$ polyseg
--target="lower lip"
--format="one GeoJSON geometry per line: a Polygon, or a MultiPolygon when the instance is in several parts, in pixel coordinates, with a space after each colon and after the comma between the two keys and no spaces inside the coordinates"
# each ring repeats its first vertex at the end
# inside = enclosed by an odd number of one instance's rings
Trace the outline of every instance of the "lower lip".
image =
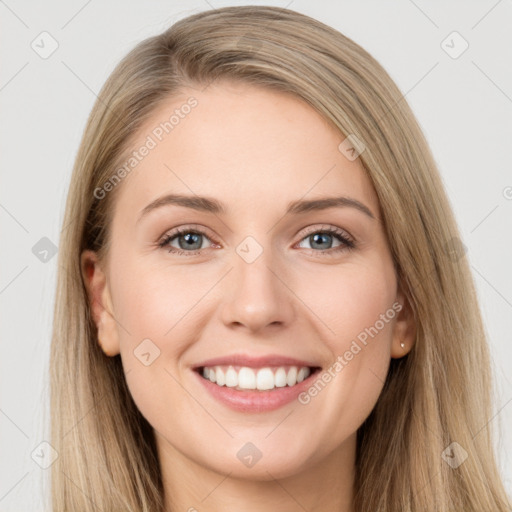
{"type": "Polygon", "coordinates": [[[266,391],[249,390],[243,391],[224,386],[220,386],[203,377],[195,370],[194,373],[201,383],[211,394],[216,399],[230,408],[240,412],[252,412],[250,413],[265,412],[275,410],[295,400],[301,392],[305,391],[316,377],[319,370],[315,370],[305,380],[291,387],[287,386],[266,391]]]}

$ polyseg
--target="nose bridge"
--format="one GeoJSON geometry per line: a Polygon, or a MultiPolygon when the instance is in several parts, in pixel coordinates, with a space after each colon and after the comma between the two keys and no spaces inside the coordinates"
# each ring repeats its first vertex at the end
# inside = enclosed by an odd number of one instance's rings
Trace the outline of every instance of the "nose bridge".
{"type": "Polygon", "coordinates": [[[257,242],[253,237],[249,237],[236,248],[235,265],[235,271],[237,279],[236,288],[240,291],[246,292],[252,289],[259,294],[266,293],[271,293],[273,297],[276,292],[275,273],[271,269],[277,265],[276,261],[277,255],[273,254],[269,243],[264,247],[257,242]],[[248,286],[248,290],[244,290],[248,286]]]}
{"type": "Polygon", "coordinates": [[[252,236],[248,236],[236,247],[233,256],[233,264],[234,268],[229,281],[224,312],[224,322],[243,324],[254,331],[271,324],[280,323],[288,323],[291,319],[292,312],[291,295],[282,281],[286,281],[285,275],[280,277],[278,255],[274,254],[268,236],[265,240],[265,246],[252,236]]]}

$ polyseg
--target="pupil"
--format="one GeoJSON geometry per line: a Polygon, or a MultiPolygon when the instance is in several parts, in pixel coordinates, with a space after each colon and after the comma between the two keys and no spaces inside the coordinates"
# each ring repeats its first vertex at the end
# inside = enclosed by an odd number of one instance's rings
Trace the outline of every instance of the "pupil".
{"type": "MultiPolygon", "coordinates": [[[[319,237],[321,240],[323,238],[325,242],[325,237],[329,237],[332,236],[327,234],[323,233],[325,234],[317,234],[313,235],[313,241],[312,246],[313,248],[315,244],[320,243],[322,242],[320,241],[322,240],[318,241],[319,237]]],[[[330,248],[331,243],[328,248],[330,248]]],[[[319,247],[322,248],[326,248],[324,247],[319,247]]]]}
{"type": "MultiPolygon", "coordinates": [[[[186,247],[187,248],[193,248],[195,249],[197,247],[192,247],[193,243],[197,243],[197,240],[201,235],[193,233],[188,233],[182,236],[186,241],[185,245],[186,247]]],[[[200,243],[199,242],[199,247],[196,249],[200,248],[200,243]]]]}

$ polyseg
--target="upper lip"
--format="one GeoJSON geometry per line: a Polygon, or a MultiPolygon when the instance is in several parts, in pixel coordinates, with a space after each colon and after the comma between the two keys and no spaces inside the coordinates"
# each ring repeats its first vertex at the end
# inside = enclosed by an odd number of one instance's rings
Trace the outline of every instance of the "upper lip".
{"type": "Polygon", "coordinates": [[[241,354],[233,354],[231,355],[223,356],[206,360],[198,364],[194,365],[194,369],[198,369],[203,367],[224,366],[241,366],[258,368],[274,366],[287,366],[310,367],[320,367],[313,362],[274,354],[263,356],[252,356],[241,354]]]}

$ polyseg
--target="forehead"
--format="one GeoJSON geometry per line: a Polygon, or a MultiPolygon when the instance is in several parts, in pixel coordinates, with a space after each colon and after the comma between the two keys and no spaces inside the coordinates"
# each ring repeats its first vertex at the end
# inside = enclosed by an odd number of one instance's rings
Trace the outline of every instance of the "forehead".
{"type": "Polygon", "coordinates": [[[320,196],[345,194],[365,202],[375,212],[379,211],[377,197],[359,159],[349,160],[337,147],[346,138],[310,106],[293,95],[238,82],[222,82],[203,89],[188,88],[161,103],[138,131],[130,147],[133,165],[121,184],[115,210],[121,214],[135,217],[150,202],[164,193],[183,193],[215,197],[227,205],[228,214],[251,210],[259,214],[263,205],[284,205],[301,198],[311,199],[320,196]]]}

